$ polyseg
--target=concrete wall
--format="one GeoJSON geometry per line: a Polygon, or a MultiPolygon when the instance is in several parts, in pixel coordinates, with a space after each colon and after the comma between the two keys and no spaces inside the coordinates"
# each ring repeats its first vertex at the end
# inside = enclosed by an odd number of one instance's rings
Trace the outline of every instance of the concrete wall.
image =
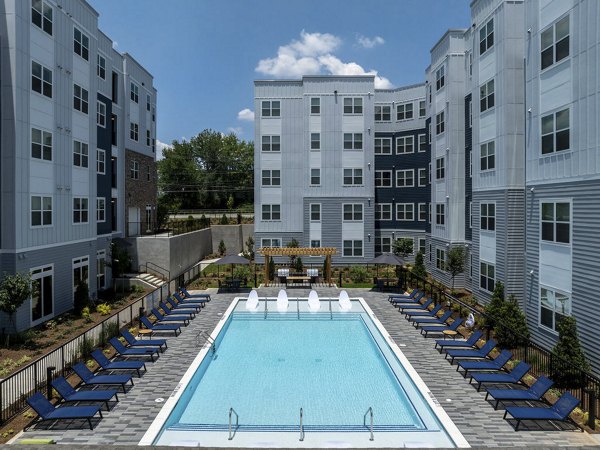
{"type": "Polygon", "coordinates": [[[245,243],[249,236],[254,236],[254,224],[247,224],[245,225],[211,225],[212,241],[212,252],[217,252],[220,241],[223,240],[226,246],[227,254],[237,254],[245,250],[245,243]]]}

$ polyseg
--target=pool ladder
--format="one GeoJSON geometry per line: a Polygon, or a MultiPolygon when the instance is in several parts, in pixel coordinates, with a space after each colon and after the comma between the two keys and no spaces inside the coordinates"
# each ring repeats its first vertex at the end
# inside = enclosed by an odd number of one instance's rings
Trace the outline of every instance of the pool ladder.
{"type": "Polygon", "coordinates": [[[239,417],[236,411],[231,407],[229,411],[229,435],[228,440],[232,440],[238,427],[239,421],[239,417]],[[232,431],[232,415],[235,415],[236,422],[235,423],[235,430],[232,431]]]}
{"type": "Polygon", "coordinates": [[[300,408],[300,441],[304,441],[304,436],[305,436],[304,432],[303,421],[303,408],[300,408]]]}
{"type": "Polygon", "coordinates": [[[373,410],[370,406],[364,415],[363,419],[363,423],[366,428],[366,423],[367,415],[370,415],[370,436],[369,440],[372,441],[374,440],[373,425],[374,421],[373,416],[373,410]]]}
{"type": "Polygon", "coordinates": [[[216,350],[216,343],[209,333],[208,333],[204,330],[200,330],[197,335],[196,337],[197,345],[200,346],[200,338],[202,335],[205,339],[205,343],[204,344],[208,343],[213,354],[215,354],[216,350]]]}

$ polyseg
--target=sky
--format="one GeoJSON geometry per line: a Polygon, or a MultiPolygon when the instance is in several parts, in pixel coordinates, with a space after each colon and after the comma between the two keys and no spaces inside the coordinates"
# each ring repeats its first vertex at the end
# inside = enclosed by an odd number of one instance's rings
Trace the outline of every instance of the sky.
{"type": "Polygon", "coordinates": [[[424,72],[430,61],[430,49],[448,28],[463,28],[469,25],[469,0],[209,0],[87,0],[99,12],[99,28],[113,40],[118,51],[129,53],[154,75],[154,86],[158,89],[157,112],[157,139],[160,147],[175,140],[188,139],[208,128],[225,133],[235,133],[240,139],[253,140],[253,81],[257,79],[298,79],[304,74],[376,74],[376,87],[389,88],[424,82],[424,72]]]}

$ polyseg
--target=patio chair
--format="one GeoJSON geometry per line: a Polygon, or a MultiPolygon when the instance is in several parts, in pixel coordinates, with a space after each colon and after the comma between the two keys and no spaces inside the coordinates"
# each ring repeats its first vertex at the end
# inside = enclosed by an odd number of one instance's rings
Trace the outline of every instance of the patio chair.
{"type": "Polygon", "coordinates": [[[130,382],[132,386],[134,385],[133,380],[131,375],[95,375],[82,363],[78,363],[72,366],[74,371],[84,383],[84,384],[92,386],[97,385],[121,385],[123,392],[126,392],[126,384],[130,382]]]}
{"type": "MultiPolygon", "coordinates": [[[[411,293],[409,294],[390,294],[388,298],[388,301],[392,302],[392,300],[413,299],[420,293],[423,292],[418,289],[413,289],[411,293]]],[[[374,278],[374,284],[376,284],[376,282],[377,278],[374,278]]]]}
{"type": "Polygon", "coordinates": [[[425,325],[445,325],[445,322],[452,316],[452,311],[449,310],[444,312],[442,316],[438,318],[437,316],[431,317],[411,317],[410,321],[415,328],[425,325]]]}
{"type": "Polygon", "coordinates": [[[469,371],[498,371],[503,369],[503,368],[508,362],[512,357],[512,353],[507,350],[503,350],[496,358],[490,361],[459,361],[457,364],[457,371],[464,370],[463,376],[466,378],[469,371]]]}
{"type": "Polygon", "coordinates": [[[481,385],[484,383],[494,383],[499,384],[503,383],[514,384],[520,384],[522,379],[532,367],[530,365],[524,362],[520,362],[510,373],[474,373],[470,375],[469,384],[474,380],[477,382],[477,390],[480,391],[481,385]]]}
{"type": "Polygon", "coordinates": [[[451,358],[450,362],[452,365],[455,359],[465,359],[472,358],[485,359],[491,352],[495,348],[497,344],[494,340],[488,340],[482,347],[478,349],[448,349],[445,355],[445,359],[451,358]]]}
{"type": "Polygon", "coordinates": [[[399,312],[404,313],[405,310],[410,310],[410,312],[415,312],[427,310],[432,304],[434,299],[430,298],[424,303],[422,305],[421,303],[399,304],[393,305],[397,307],[398,307],[399,312]]]}
{"type": "Polygon", "coordinates": [[[424,317],[435,317],[437,313],[441,310],[442,306],[441,304],[436,306],[431,310],[422,311],[418,310],[414,311],[407,311],[403,312],[404,315],[407,320],[411,321],[411,318],[424,317]]]}
{"type": "Polygon", "coordinates": [[[127,330],[125,329],[121,331],[121,334],[126,341],[130,347],[156,347],[162,352],[167,349],[167,339],[142,339],[138,340],[127,330]]]}
{"type": "Polygon", "coordinates": [[[206,303],[210,301],[209,299],[205,298],[186,298],[184,299],[179,293],[175,292],[171,295],[177,302],[179,304],[187,305],[191,304],[195,304],[200,305],[204,307],[206,303]]]}
{"type": "Polygon", "coordinates": [[[462,324],[463,320],[462,318],[456,318],[449,326],[432,324],[427,325],[420,327],[421,333],[424,337],[428,337],[428,333],[444,333],[444,331],[457,331],[458,327],[462,324]]]}
{"type": "Polygon", "coordinates": [[[474,347],[483,335],[483,333],[479,330],[472,333],[467,340],[461,341],[448,341],[439,339],[435,341],[435,347],[433,348],[438,348],[440,354],[444,349],[451,348],[467,348],[474,347]]]}
{"type": "Polygon", "coordinates": [[[163,311],[165,316],[170,317],[185,317],[191,320],[196,316],[196,310],[182,309],[177,310],[169,308],[163,301],[159,301],[159,306],[163,311]]]}
{"type": "Polygon", "coordinates": [[[152,308],[151,311],[152,315],[154,315],[159,323],[163,323],[172,322],[182,323],[185,327],[189,324],[190,320],[189,318],[182,316],[168,316],[170,317],[165,316],[159,312],[156,308],[152,308]]]}
{"type": "Polygon", "coordinates": [[[392,297],[389,301],[394,305],[401,304],[419,304],[421,299],[425,296],[425,293],[419,290],[415,297],[409,298],[396,298],[392,297]]]}
{"type": "Polygon", "coordinates": [[[141,377],[141,369],[147,371],[146,367],[145,362],[141,361],[111,361],[106,357],[102,351],[97,349],[92,352],[91,356],[98,364],[102,370],[110,371],[119,370],[136,370],[138,377],[141,377]]]}
{"type": "Polygon", "coordinates": [[[158,349],[152,348],[128,348],[123,345],[120,340],[116,338],[112,338],[108,341],[114,348],[120,356],[126,357],[133,356],[139,357],[140,356],[146,356],[150,357],[152,362],[156,361],[154,360],[154,354],[156,354],[158,360],[159,354],[158,349]]]}
{"type": "Polygon", "coordinates": [[[152,330],[154,332],[158,332],[173,331],[175,336],[181,333],[181,329],[180,325],[170,324],[157,324],[159,323],[153,324],[146,316],[141,316],[139,320],[144,325],[146,329],[152,330]]]}
{"type": "Polygon", "coordinates": [[[486,395],[485,400],[488,400],[489,396],[493,397],[495,401],[494,409],[497,409],[500,401],[540,401],[545,394],[552,386],[555,382],[544,376],[540,376],[532,386],[527,389],[488,389],[486,395]]]}
{"type": "Polygon", "coordinates": [[[85,406],[70,406],[54,407],[41,393],[37,392],[26,400],[31,407],[38,414],[40,423],[42,421],[69,419],[86,419],[92,431],[93,427],[91,419],[98,413],[102,419],[101,405],[85,406]]]}
{"type": "Polygon", "coordinates": [[[107,411],[109,410],[109,402],[114,396],[117,403],[119,401],[117,393],[117,390],[90,390],[78,391],[73,387],[69,383],[64,377],[59,377],[51,381],[53,387],[60,395],[65,403],[70,402],[101,402],[105,404],[107,411]]]}
{"type": "Polygon", "coordinates": [[[172,308],[176,309],[180,308],[183,309],[187,309],[194,310],[197,314],[203,308],[204,304],[205,303],[194,303],[190,302],[186,303],[178,303],[170,296],[168,297],[167,297],[166,301],[172,308]]]}
{"type": "Polygon", "coordinates": [[[569,414],[577,407],[580,402],[581,401],[568,392],[565,392],[550,408],[542,407],[507,407],[504,415],[504,419],[510,414],[517,421],[515,431],[518,431],[521,421],[526,420],[537,420],[560,421],[564,421],[569,420],[569,414]]]}
{"type": "Polygon", "coordinates": [[[211,301],[211,297],[210,294],[193,294],[189,293],[185,287],[180,287],[179,289],[181,293],[182,292],[185,299],[204,299],[209,302],[211,301]]]}

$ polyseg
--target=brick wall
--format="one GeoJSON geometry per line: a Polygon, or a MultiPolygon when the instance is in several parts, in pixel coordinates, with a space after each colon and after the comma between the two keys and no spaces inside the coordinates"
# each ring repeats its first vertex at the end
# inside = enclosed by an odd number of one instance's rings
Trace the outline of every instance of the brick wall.
{"type": "Polygon", "coordinates": [[[135,235],[153,228],[156,217],[157,191],[157,178],[156,163],[153,157],[147,156],[126,149],[125,174],[125,219],[127,235],[135,235]],[[152,208],[150,227],[148,225],[146,215],[146,208],[149,204],[152,208]],[[139,212],[139,218],[130,217],[130,208],[137,207],[139,212]],[[137,164],[137,179],[133,177],[132,170],[135,161],[137,164]]]}

